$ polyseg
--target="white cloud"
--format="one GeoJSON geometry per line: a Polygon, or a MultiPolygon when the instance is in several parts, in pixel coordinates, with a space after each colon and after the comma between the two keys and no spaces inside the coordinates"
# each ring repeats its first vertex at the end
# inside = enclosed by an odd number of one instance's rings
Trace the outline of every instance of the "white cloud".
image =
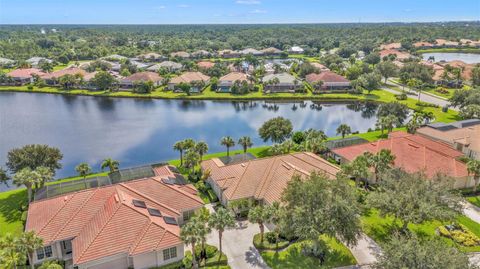
{"type": "Polygon", "coordinates": [[[268,12],[265,10],[255,9],[251,11],[250,12],[250,13],[255,14],[263,14],[268,12]]]}
{"type": "Polygon", "coordinates": [[[157,6],[156,9],[158,10],[162,10],[166,8],[166,6],[162,6],[164,5],[160,6],[157,6]]]}
{"type": "Polygon", "coordinates": [[[257,0],[237,0],[236,2],[237,4],[252,5],[256,5],[261,4],[261,1],[257,0]]]}
{"type": "Polygon", "coordinates": [[[185,4],[181,4],[176,7],[183,8],[188,8],[191,6],[186,4],[185,4]]]}

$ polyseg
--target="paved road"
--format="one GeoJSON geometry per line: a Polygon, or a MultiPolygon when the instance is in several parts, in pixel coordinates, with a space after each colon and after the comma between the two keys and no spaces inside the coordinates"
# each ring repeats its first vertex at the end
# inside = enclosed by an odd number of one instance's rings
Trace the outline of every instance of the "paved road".
{"type": "MultiPolygon", "coordinates": [[[[430,95],[425,93],[421,93],[420,96],[420,101],[421,101],[438,105],[441,107],[448,105],[450,105],[449,101],[443,98],[430,95]]],[[[418,94],[417,92],[412,90],[405,86],[405,88],[404,86],[405,91],[410,92],[408,95],[410,98],[418,100],[418,94]]],[[[381,88],[383,89],[394,94],[398,94],[399,92],[390,88],[386,87],[381,88]]],[[[403,86],[394,83],[388,80],[387,85],[401,87],[403,86]]],[[[454,107],[453,107],[448,108],[453,110],[458,111],[458,108],[454,107]]]]}
{"type": "MultiPolygon", "coordinates": [[[[265,269],[271,269],[265,263],[257,249],[253,245],[253,236],[260,232],[258,225],[249,223],[248,221],[239,221],[236,228],[224,232],[222,241],[223,245],[223,252],[228,256],[228,262],[232,269],[256,269],[260,268],[265,269]]],[[[207,243],[219,247],[219,242],[218,233],[214,230],[207,238],[207,243]]],[[[206,205],[209,210],[213,211],[212,205],[206,205]]],[[[265,228],[265,232],[267,232],[269,228],[265,228]]]]}

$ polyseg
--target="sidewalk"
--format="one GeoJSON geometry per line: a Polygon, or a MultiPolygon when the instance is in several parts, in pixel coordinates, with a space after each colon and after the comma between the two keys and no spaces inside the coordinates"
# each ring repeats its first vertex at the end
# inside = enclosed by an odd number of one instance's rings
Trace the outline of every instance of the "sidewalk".
{"type": "MultiPolygon", "coordinates": [[[[357,261],[357,264],[360,266],[369,265],[377,262],[376,255],[381,253],[381,249],[376,242],[365,234],[362,233],[358,241],[356,246],[348,247],[357,261]]],[[[359,268],[358,266],[351,268],[359,268]]]]}

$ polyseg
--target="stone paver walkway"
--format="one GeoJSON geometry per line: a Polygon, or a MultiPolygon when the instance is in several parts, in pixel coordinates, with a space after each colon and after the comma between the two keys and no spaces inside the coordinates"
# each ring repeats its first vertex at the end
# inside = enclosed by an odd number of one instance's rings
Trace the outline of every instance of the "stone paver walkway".
{"type": "MultiPolygon", "coordinates": [[[[228,256],[228,262],[232,269],[256,269],[260,268],[265,269],[270,269],[263,260],[260,254],[253,244],[253,236],[260,232],[258,225],[249,223],[248,221],[238,221],[236,228],[225,231],[222,239],[223,247],[222,251],[228,256]]],[[[214,246],[219,247],[218,231],[212,231],[207,238],[207,243],[214,246]]],[[[213,207],[210,205],[205,205],[209,210],[213,212],[213,207]]],[[[265,232],[267,232],[269,228],[265,227],[265,232]]]]}

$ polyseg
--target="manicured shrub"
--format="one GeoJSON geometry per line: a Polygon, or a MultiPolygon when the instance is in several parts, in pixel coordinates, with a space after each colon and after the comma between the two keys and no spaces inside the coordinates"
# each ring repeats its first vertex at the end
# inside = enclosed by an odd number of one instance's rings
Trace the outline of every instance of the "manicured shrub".
{"type": "Polygon", "coordinates": [[[455,242],[461,245],[469,247],[472,246],[476,246],[480,245],[480,238],[478,237],[468,229],[468,228],[461,224],[453,224],[451,225],[439,226],[437,230],[440,235],[451,239],[455,242]]]}
{"type": "Polygon", "coordinates": [[[404,93],[396,95],[395,96],[398,101],[399,100],[407,100],[407,95],[404,93]]]}

